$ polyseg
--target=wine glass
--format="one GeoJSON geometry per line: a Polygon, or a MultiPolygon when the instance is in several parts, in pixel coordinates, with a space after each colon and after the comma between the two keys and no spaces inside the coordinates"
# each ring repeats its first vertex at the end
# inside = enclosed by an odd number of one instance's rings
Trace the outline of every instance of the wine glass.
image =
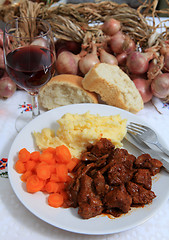
{"type": "Polygon", "coordinates": [[[10,77],[19,87],[24,89],[31,95],[32,101],[32,114],[30,118],[27,116],[19,116],[16,121],[16,127],[17,131],[20,131],[26,123],[40,114],[38,102],[38,93],[40,88],[44,85],[51,79],[55,72],[55,50],[54,41],[51,29],[49,23],[39,18],[25,18],[19,17],[12,20],[5,25],[3,46],[4,52],[4,57],[6,69],[10,77]]]}

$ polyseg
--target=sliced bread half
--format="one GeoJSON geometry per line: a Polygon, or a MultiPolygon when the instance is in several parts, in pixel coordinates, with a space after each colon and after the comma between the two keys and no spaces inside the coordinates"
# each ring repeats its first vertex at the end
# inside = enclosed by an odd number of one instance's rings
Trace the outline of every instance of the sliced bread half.
{"type": "Polygon", "coordinates": [[[85,89],[96,93],[100,95],[102,101],[103,101],[109,105],[115,106],[124,109],[133,113],[136,113],[141,110],[144,106],[142,98],[134,83],[133,82],[126,73],[121,70],[118,66],[104,63],[99,63],[94,66],[85,76],[82,81],[82,84],[85,89]]]}
{"type": "Polygon", "coordinates": [[[50,109],[56,108],[56,107],[70,104],[81,103],[98,103],[97,96],[97,94],[89,92],[82,87],[82,77],[76,75],[66,74],[62,74],[54,77],[45,85],[40,89],[39,96],[39,101],[41,105],[45,108],[49,110],[50,109]]]}

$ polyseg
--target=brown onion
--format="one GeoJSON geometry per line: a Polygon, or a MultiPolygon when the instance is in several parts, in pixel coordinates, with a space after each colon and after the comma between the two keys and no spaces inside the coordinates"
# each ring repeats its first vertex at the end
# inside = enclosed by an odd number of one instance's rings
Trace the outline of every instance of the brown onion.
{"type": "Polygon", "coordinates": [[[127,58],[127,62],[126,64],[130,72],[136,74],[142,74],[148,71],[149,66],[149,62],[153,57],[153,53],[149,52],[143,53],[135,51],[131,53],[127,58]]]}
{"type": "Polygon", "coordinates": [[[0,48],[0,67],[1,69],[5,69],[4,55],[3,50],[4,49],[0,48]]]}
{"type": "Polygon", "coordinates": [[[100,57],[100,61],[103,63],[107,63],[113,65],[118,65],[118,62],[115,56],[107,52],[103,49],[101,49],[103,48],[99,49],[100,57]]]}
{"type": "Polygon", "coordinates": [[[128,54],[129,54],[134,51],[136,50],[136,45],[134,41],[127,35],[125,36],[125,40],[123,44],[123,51],[127,53],[128,54]]]}
{"type": "Polygon", "coordinates": [[[115,34],[120,30],[121,26],[120,22],[117,20],[113,18],[109,18],[111,19],[107,19],[101,27],[102,31],[107,35],[111,36],[115,34]]]}
{"type": "Polygon", "coordinates": [[[3,31],[4,30],[0,29],[0,47],[3,47],[3,31]]]}
{"type": "Polygon", "coordinates": [[[137,78],[133,80],[134,83],[140,94],[142,98],[144,103],[146,103],[150,101],[152,99],[153,95],[151,89],[151,82],[152,81],[141,78],[137,78]]]}
{"type": "Polygon", "coordinates": [[[80,55],[76,55],[68,51],[62,51],[58,56],[56,60],[56,69],[59,74],[72,74],[77,75],[78,73],[78,63],[80,59],[80,55]]]}
{"type": "Polygon", "coordinates": [[[10,77],[6,75],[6,76],[4,75],[0,80],[0,97],[3,98],[8,98],[12,96],[16,90],[16,84],[12,81],[10,77]]]}
{"type": "Polygon", "coordinates": [[[151,88],[153,95],[159,98],[166,98],[169,94],[169,73],[160,73],[159,75],[155,77],[153,81],[152,80],[151,88]]]}
{"type": "Polygon", "coordinates": [[[160,51],[161,55],[165,55],[167,51],[168,53],[169,49],[169,46],[167,42],[166,40],[166,42],[162,42],[161,45],[160,51]]]}
{"type": "Polygon", "coordinates": [[[100,62],[97,55],[97,49],[95,45],[93,45],[93,48],[91,53],[89,53],[85,56],[80,59],[79,64],[79,68],[82,73],[85,74],[92,68],[95,64],[100,63],[100,62]]]}
{"type": "Polygon", "coordinates": [[[117,55],[116,54],[116,58],[117,60],[119,65],[123,65],[126,64],[127,57],[127,53],[125,52],[123,52],[121,53],[117,55]]]}
{"type": "Polygon", "coordinates": [[[113,35],[109,41],[110,47],[113,52],[119,54],[117,53],[121,53],[125,50],[123,50],[123,46],[125,39],[125,35],[120,31],[118,32],[114,35],[113,35]]]}
{"type": "Polygon", "coordinates": [[[167,51],[164,56],[164,69],[168,71],[169,71],[169,51],[167,51]]]}

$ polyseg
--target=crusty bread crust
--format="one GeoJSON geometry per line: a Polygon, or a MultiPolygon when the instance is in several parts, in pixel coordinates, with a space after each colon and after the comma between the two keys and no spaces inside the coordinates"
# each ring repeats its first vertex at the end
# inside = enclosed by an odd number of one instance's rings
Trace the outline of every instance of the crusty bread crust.
{"type": "Polygon", "coordinates": [[[133,113],[136,113],[142,109],[143,109],[144,104],[141,96],[135,85],[128,75],[121,70],[118,66],[104,63],[101,63],[97,64],[87,73],[82,81],[82,84],[85,89],[91,91],[91,92],[95,92],[100,95],[101,99],[102,100],[109,105],[115,106],[124,109],[133,113]]]}
{"type": "Polygon", "coordinates": [[[82,77],[76,75],[66,74],[62,74],[55,76],[45,85],[40,89],[39,96],[39,101],[41,105],[45,108],[50,109],[52,109],[56,107],[75,103],[98,103],[97,94],[91,92],[84,89],[82,85],[82,77]]]}

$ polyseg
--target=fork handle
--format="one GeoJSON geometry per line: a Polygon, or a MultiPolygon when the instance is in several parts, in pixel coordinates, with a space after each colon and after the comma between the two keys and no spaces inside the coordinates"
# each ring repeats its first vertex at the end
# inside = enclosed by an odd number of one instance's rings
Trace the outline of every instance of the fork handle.
{"type": "Polygon", "coordinates": [[[155,145],[164,153],[169,157],[169,150],[168,150],[161,145],[160,143],[156,143],[155,145]]]}

